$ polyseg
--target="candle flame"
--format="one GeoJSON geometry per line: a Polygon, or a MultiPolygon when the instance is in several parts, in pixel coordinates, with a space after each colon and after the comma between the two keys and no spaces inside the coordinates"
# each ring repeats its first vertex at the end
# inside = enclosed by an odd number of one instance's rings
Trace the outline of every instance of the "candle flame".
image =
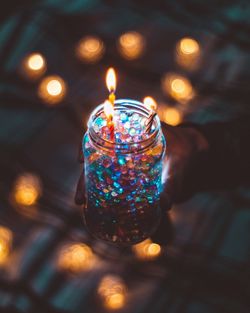
{"type": "Polygon", "coordinates": [[[112,103],[108,100],[107,99],[104,103],[104,112],[107,118],[108,119],[112,119],[114,114],[114,109],[112,103]]]}
{"type": "Polygon", "coordinates": [[[110,92],[114,92],[116,89],[116,77],[115,70],[113,68],[109,68],[106,75],[106,84],[109,91],[110,92]]]}
{"type": "Polygon", "coordinates": [[[143,102],[145,106],[149,109],[156,111],[157,107],[157,103],[156,102],[152,97],[148,96],[144,98],[143,102]]]}

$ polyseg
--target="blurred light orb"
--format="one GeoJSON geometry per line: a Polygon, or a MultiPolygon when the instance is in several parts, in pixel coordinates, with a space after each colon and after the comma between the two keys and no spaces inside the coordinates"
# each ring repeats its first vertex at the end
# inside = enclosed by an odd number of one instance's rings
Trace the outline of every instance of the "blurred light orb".
{"type": "Polygon", "coordinates": [[[27,173],[25,173],[17,178],[15,183],[14,190],[14,198],[16,203],[23,206],[31,206],[35,204],[41,195],[42,193],[42,186],[41,182],[39,178],[33,174],[27,173]]]}
{"type": "Polygon", "coordinates": [[[143,53],[145,48],[145,41],[144,37],[140,33],[133,31],[122,34],[119,38],[118,43],[118,50],[119,52],[125,59],[132,60],[139,58],[143,53]]]}
{"type": "Polygon", "coordinates": [[[66,94],[67,89],[65,81],[60,77],[58,76],[46,76],[41,82],[38,88],[38,94],[41,99],[46,103],[50,105],[53,105],[58,103],[62,101],[64,98],[66,94]]]}
{"type": "Polygon", "coordinates": [[[148,109],[156,111],[157,107],[157,103],[156,102],[152,97],[148,96],[144,98],[143,101],[144,104],[148,109]]]}
{"type": "Polygon", "coordinates": [[[169,73],[163,77],[162,82],[162,88],[164,92],[168,95],[169,95],[174,99],[182,103],[188,102],[190,100],[194,97],[194,91],[190,81],[185,77],[181,75],[169,73]]]}
{"type": "Polygon", "coordinates": [[[159,257],[161,253],[161,247],[159,244],[155,243],[153,243],[151,239],[147,239],[142,242],[133,246],[132,249],[138,259],[143,260],[153,260],[159,257]]]}
{"type": "Polygon", "coordinates": [[[73,273],[78,273],[84,271],[90,270],[93,266],[95,262],[95,257],[93,253],[91,248],[87,245],[82,243],[76,243],[72,244],[68,244],[64,246],[61,250],[59,254],[58,261],[58,266],[60,269],[69,271],[73,273]]]}
{"type": "Polygon", "coordinates": [[[181,53],[189,55],[192,54],[192,55],[197,54],[199,53],[200,49],[198,42],[195,39],[186,37],[186,38],[181,39],[178,44],[179,48],[179,50],[181,53]]]}
{"type": "Polygon", "coordinates": [[[76,56],[82,61],[86,63],[95,63],[101,59],[105,51],[105,47],[103,41],[99,38],[95,36],[89,36],[82,38],[79,42],[76,47],[76,56]]]}
{"type": "Polygon", "coordinates": [[[193,38],[185,37],[187,38],[183,38],[177,43],[176,48],[176,62],[181,66],[186,69],[191,70],[193,70],[197,68],[199,64],[201,51],[199,43],[194,39],[193,38]]]}
{"type": "Polygon", "coordinates": [[[166,123],[170,125],[175,126],[181,123],[182,119],[182,116],[179,110],[173,107],[169,107],[165,109],[163,113],[162,120],[166,123]]]}
{"type": "Polygon", "coordinates": [[[107,275],[103,277],[104,278],[100,281],[97,292],[102,301],[104,306],[106,309],[115,310],[121,309],[125,304],[126,301],[127,289],[124,282],[123,281],[119,276],[115,275],[107,275]]]}
{"type": "Polygon", "coordinates": [[[0,265],[1,265],[5,264],[9,255],[11,248],[13,237],[11,230],[6,227],[2,226],[0,226],[0,265]]]}
{"type": "Polygon", "coordinates": [[[34,79],[34,80],[40,78],[45,72],[47,67],[46,62],[46,61],[43,55],[39,53],[31,53],[24,58],[22,62],[22,72],[25,77],[31,79],[31,80],[34,79]]]}

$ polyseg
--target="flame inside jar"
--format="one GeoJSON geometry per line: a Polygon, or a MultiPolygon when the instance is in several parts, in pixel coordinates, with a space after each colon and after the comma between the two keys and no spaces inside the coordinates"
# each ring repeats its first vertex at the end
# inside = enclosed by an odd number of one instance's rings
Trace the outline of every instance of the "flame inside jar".
{"type": "Polygon", "coordinates": [[[117,100],[114,109],[114,136],[111,136],[106,116],[103,111],[103,105],[99,106],[91,115],[88,125],[88,130],[84,137],[83,144],[83,150],[85,159],[86,205],[84,212],[85,223],[90,232],[97,238],[119,244],[133,244],[141,241],[150,236],[158,225],[160,216],[159,198],[162,187],[161,179],[162,169],[162,161],[165,150],[165,142],[162,134],[158,117],[156,116],[150,132],[146,132],[146,124],[149,110],[141,103],[130,100],[117,100]]]}

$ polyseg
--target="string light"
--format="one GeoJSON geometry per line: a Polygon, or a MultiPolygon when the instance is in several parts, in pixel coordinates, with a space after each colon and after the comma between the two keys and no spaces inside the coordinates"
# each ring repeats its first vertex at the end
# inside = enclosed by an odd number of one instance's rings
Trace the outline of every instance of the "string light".
{"type": "Polygon", "coordinates": [[[2,226],[0,226],[0,265],[1,265],[5,264],[8,258],[11,248],[13,237],[11,230],[6,227],[2,226]]]}
{"type": "Polygon", "coordinates": [[[119,276],[113,275],[106,275],[100,282],[97,292],[102,301],[105,308],[112,310],[116,310],[120,309],[125,306],[126,299],[127,289],[123,281],[119,276]]]}
{"type": "Polygon", "coordinates": [[[41,195],[42,191],[42,187],[40,179],[36,176],[32,174],[28,173],[25,173],[17,178],[15,184],[13,193],[15,202],[20,205],[25,206],[31,206],[35,204],[41,195]]]}
{"type": "Polygon", "coordinates": [[[192,86],[190,82],[187,78],[183,76],[178,74],[168,73],[163,77],[162,82],[162,88],[165,93],[169,95],[176,100],[182,103],[186,103],[194,97],[194,91],[192,86]]]}
{"type": "Polygon", "coordinates": [[[147,239],[142,242],[133,246],[132,248],[134,252],[138,259],[143,260],[153,260],[157,258],[161,253],[161,247],[159,244],[153,243],[151,239],[147,239]]]}
{"type": "Polygon", "coordinates": [[[45,58],[44,57],[41,53],[31,53],[24,58],[22,62],[21,69],[22,74],[27,78],[33,80],[35,80],[41,77],[45,72],[47,67],[45,58]]]}
{"type": "Polygon", "coordinates": [[[93,253],[91,248],[87,245],[82,243],[76,243],[72,244],[68,244],[64,246],[61,250],[59,254],[58,261],[58,267],[63,270],[67,270],[73,273],[76,273],[84,271],[89,270],[94,266],[95,262],[95,257],[93,253]]]}
{"type": "Polygon", "coordinates": [[[199,64],[200,56],[200,48],[199,44],[195,39],[187,37],[186,37],[184,38],[183,38],[177,43],[176,48],[176,60],[178,64],[186,69],[193,70],[197,68],[199,64]]]}
{"type": "Polygon", "coordinates": [[[95,63],[99,61],[102,57],[105,51],[105,48],[104,44],[101,39],[95,36],[89,36],[82,38],[79,42],[76,47],[76,54],[78,58],[82,61],[86,63],[95,63]]]}
{"type": "Polygon", "coordinates": [[[118,50],[122,56],[126,59],[131,60],[137,59],[138,58],[143,54],[145,46],[145,39],[140,33],[133,31],[122,34],[119,38],[118,43],[118,50]]]}
{"type": "Polygon", "coordinates": [[[58,76],[48,76],[42,80],[39,86],[38,90],[38,94],[41,99],[46,103],[50,105],[53,105],[58,103],[62,101],[65,96],[67,88],[66,89],[66,84],[62,78],[58,76]]]}

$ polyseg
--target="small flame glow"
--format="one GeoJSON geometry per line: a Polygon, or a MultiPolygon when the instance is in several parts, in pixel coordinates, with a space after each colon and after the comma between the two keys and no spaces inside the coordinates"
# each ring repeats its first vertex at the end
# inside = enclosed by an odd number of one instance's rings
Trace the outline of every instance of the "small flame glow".
{"type": "Polygon", "coordinates": [[[114,114],[114,109],[112,103],[108,100],[107,99],[104,103],[104,112],[107,118],[108,119],[112,119],[114,114]]]}
{"type": "Polygon", "coordinates": [[[148,96],[144,98],[143,102],[145,106],[149,109],[156,111],[157,107],[157,103],[156,102],[152,97],[148,96]]]}
{"type": "Polygon", "coordinates": [[[106,84],[109,91],[110,92],[115,91],[116,89],[116,77],[115,70],[113,68],[109,68],[106,75],[106,84]]]}

